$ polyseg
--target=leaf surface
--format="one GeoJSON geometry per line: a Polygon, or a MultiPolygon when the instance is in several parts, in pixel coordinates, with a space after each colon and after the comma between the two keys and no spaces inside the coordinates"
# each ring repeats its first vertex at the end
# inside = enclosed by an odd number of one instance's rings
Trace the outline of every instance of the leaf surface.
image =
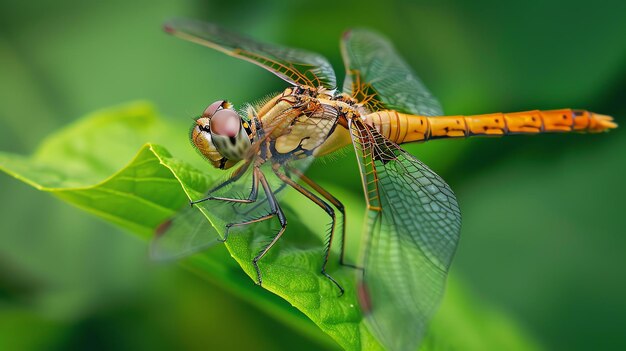
{"type": "MultiPolygon", "coordinates": [[[[202,163],[186,140],[186,127],[168,123],[158,117],[151,105],[141,102],[94,113],[47,138],[33,155],[29,157],[0,152],[0,169],[14,177],[123,228],[148,241],[157,226],[185,206],[189,199],[198,199],[221,173],[202,163]]],[[[231,237],[225,245],[220,245],[186,259],[182,263],[202,276],[224,287],[312,338],[320,340],[331,348],[341,347],[348,350],[377,350],[382,348],[363,324],[355,293],[355,271],[338,266],[336,253],[331,256],[330,272],[346,290],[345,296],[338,297],[336,287],[319,273],[322,262],[324,235],[329,218],[296,194],[286,194],[283,205],[289,219],[289,228],[285,235],[260,263],[264,280],[262,289],[254,284],[255,274],[251,262],[261,245],[268,241],[272,233],[271,222],[246,227],[242,233],[231,237]],[[331,337],[336,344],[320,333],[314,324],[331,337]]],[[[423,345],[422,350],[475,349],[514,349],[523,350],[536,348],[505,317],[491,313],[482,313],[490,309],[474,301],[455,283],[451,287],[423,345]],[[464,341],[465,335],[476,341],[469,349],[464,341]],[[491,332],[507,334],[504,338],[490,337],[491,332]]],[[[358,222],[363,213],[362,202],[353,194],[334,189],[347,206],[349,221],[358,222]]],[[[349,225],[349,235],[360,233],[360,222],[349,225]]]]}

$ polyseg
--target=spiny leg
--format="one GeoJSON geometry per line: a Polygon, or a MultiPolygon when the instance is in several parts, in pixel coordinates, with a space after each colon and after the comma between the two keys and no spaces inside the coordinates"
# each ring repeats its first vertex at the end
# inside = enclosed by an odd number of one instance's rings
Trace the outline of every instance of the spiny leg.
{"type": "Polygon", "coordinates": [[[274,173],[284,182],[296,190],[322,208],[331,218],[331,230],[327,242],[325,246],[324,261],[322,266],[321,273],[336,285],[340,291],[340,296],[344,294],[344,289],[335,279],[326,272],[326,268],[334,235],[336,224],[336,216],[332,207],[310,191],[304,187],[298,184],[284,174],[283,174],[276,169],[274,169],[274,173]]]}
{"type": "MultiPolygon", "coordinates": [[[[250,193],[246,199],[241,199],[209,196],[203,199],[190,202],[191,207],[192,206],[198,203],[210,200],[215,200],[236,203],[251,203],[256,202],[258,195],[258,183],[259,181],[257,171],[255,168],[252,174],[252,185],[250,193]]],[[[271,218],[274,214],[268,214],[268,215],[237,223],[228,223],[226,226],[223,239],[218,237],[216,241],[222,242],[226,242],[231,227],[254,223],[271,218]]],[[[231,178],[210,190],[209,193],[218,189],[239,179],[246,170],[241,171],[241,168],[248,167],[244,165],[237,170],[231,178]]]]}
{"type": "MultiPolygon", "coordinates": [[[[250,206],[246,206],[246,211],[240,211],[239,208],[234,207],[233,209],[239,214],[243,216],[247,216],[248,215],[259,208],[259,207],[264,205],[266,203],[262,202],[258,202],[254,205],[250,206]]],[[[285,189],[287,185],[283,183],[279,187],[274,193],[274,194],[278,194],[279,193],[285,189]]]]}
{"type": "MultiPolygon", "coordinates": [[[[216,197],[209,195],[202,199],[191,201],[190,204],[192,206],[196,204],[210,200],[214,200],[230,202],[241,203],[252,203],[256,201],[258,193],[258,178],[257,174],[253,170],[252,179],[252,187],[249,196],[245,199],[241,199],[222,197],[216,197]]],[[[208,195],[240,179],[247,169],[249,164],[244,164],[236,170],[230,178],[214,187],[208,191],[208,195]]]]}
{"type": "Polygon", "coordinates": [[[260,285],[262,284],[262,279],[260,270],[258,265],[258,261],[264,257],[267,253],[281,237],[285,230],[287,225],[287,220],[283,212],[275,198],[266,179],[259,169],[255,169],[255,172],[257,172],[262,186],[266,195],[267,200],[270,206],[271,212],[278,217],[281,227],[281,228],[267,246],[257,254],[253,260],[253,265],[257,273],[257,284],[260,285]]]}
{"type": "Polygon", "coordinates": [[[340,247],[340,264],[354,269],[363,270],[363,268],[352,264],[344,262],[345,254],[346,230],[346,223],[345,208],[343,204],[336,198],[331,194],[319,185],[298,170],[290,167],[285,167],[289,172],[294,173],[297,177],[303,181],[336,207],[342,215],[341,242],[340,247]]]}
{"type": "Polygon", "coordinates": [[[230,228],[235,227],[244,226],[250,224],[257,223],[266,220],[270,219],[276,215],[276,213],[269,212],[268,214],[240,222],[230,223],[226,224],[226,230],[224,234],[224,238],[222,239],[218,239],[220,238],[216,239],[221,242],[226,242],[228,238],[229,234],[230,228]]]}

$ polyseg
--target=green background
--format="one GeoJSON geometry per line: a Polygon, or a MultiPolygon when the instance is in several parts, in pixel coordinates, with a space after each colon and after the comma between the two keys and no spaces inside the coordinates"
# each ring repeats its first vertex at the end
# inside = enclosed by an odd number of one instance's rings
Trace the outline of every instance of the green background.
{"type": "MultiPolygon", "coordinates": [[[[0,3],[0,150],[25,154],[32,152],[44,137],[90,111],[138,99],[152,100],[171,119],[189,119],[214,100],[226,97],[238,105],[284,88],[282,82],[260,68],[162,34],[160,24],[169,17],[184,16],[213,21],[263,40],[306,48],[323,54],[342,72],[337,40],[347,27],[366,26],[387,34],[442,103],[447,114],[468,114],[568,107],[583,108],[615,116],[619,124],[626,113],[626,4],[622,2],[528,1],[518,4],[494,1],[420,3],[359,1],[338,3],[233,1],[220,3],[150,1],[91,3],[68,0],[0,3]]],[[[622,271],[626,264],[624,185],[626,134],[620,129],[603,135],[556,135],[444,141],[406,147],[446,178],[458,195],[464,218],[462,238],[452,272],[476,297],[506,314],[546,349],[626,349],[626,280],[622,271]]],[[[2,174],[0,180],[0,343],[3,349],[133,349],[212,348],[278,349],[327,347],[268,316],[254,306],[229,295],[218,286],[174,266],[156,266],[148,261],[145,244],[120,230],[2,174]]],[[[352,154],[346,153],[312,167],[310,177],[357,196],[361,188],[352,154]]]]}

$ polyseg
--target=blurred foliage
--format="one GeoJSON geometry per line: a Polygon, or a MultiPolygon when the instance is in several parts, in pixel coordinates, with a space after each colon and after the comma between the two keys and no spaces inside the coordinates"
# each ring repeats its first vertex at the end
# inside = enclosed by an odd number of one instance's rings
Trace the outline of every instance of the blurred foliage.
{"type": "MultiPolygon", "coordinates": [[[[360,1],[335,3],[330,9],[317,3],[232,1],[227,4],[152,1],[88,3],[75,0],[41,1],[28,3],[4,1],[0,6],[0,150],[28,154],[48,134],[88,111],[141,98],[156,101],[164,114],[185,121],[218,98],[228,98],[238,105],[283,88],[282,83],[261,69],[164,35],[159,24],[173,15],[203,18],[268,41],[310,49],[325,54],[338,69],[342,67],[337,46],[340,33],[349,26],[369,26],[387,34],[452,115],[572,106],[613,115],[619,124],[625,115],[626,55],[626,2],[530,1],[515,3],[493,1],[393,2],[360,1]]],[[[624,229],[624,131],[620,129],[605,135],[555,135],[435,142],[407,147],[447,179],[457,193],[464,216],[463,237],[452,271],[472,288],[476,296],[512,316],[548,349],[625,349],[626,282],[620,269],[626,265],[624,229]]],[[[232,293],[172,267],[155,267],[147,262],[145,245],[112,227],[34,191],[6,176],[0,178],[2,205],[0,225],[0,336],[1,349],[135,349],[206,348],[285,349],[297,343],[303,350],[331,347],[320,336],[302,337],[306,327],[285,329],[281,315],[249,304],[232,293]]],[[[310,175],[322,183],[358,198],[361,187],[353,158],[348,152],[313,167],[310,175]]]]}

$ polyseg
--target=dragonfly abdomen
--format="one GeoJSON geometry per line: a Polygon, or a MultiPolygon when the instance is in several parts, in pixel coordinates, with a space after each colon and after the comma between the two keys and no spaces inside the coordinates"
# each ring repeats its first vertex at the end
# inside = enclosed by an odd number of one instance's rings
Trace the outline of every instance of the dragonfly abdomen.
{"type": "Polygon", "coordinates": [[[366,123],[376,127],[383,136],[399,144],[403,143],[424,141],[442,138],[450,138],[474,136],[498,136],[510,134],[533,134],[553,132],[601,132],[618,127],[610,116],[600,115],[584,110],[561,109],[557,110],[538,110],[510,113],[499,113],[464,116],[437,116],[433,117],[405,114],[392,110],[377,111],[364,117],[366,123]]]}

